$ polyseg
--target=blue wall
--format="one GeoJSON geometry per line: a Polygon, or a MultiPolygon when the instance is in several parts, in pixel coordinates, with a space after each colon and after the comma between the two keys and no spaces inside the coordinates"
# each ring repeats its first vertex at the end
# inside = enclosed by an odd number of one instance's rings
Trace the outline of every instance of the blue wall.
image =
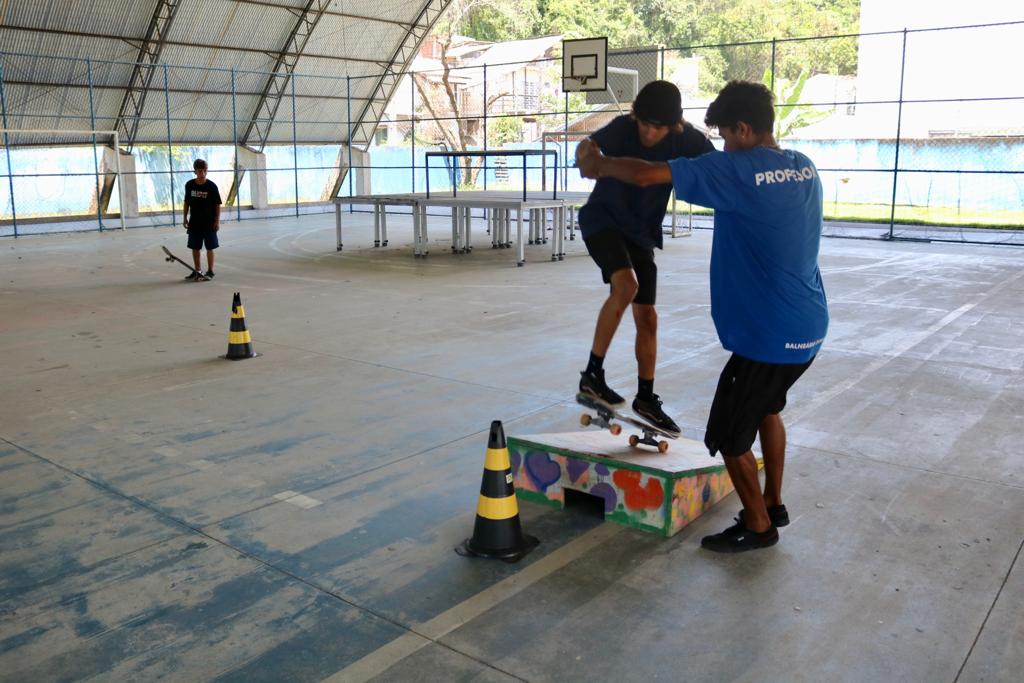
{"type": "MultiPolygon", "coordinates": [[[[966,210],[1021,210],[1024,202],[1024,137],[994,139],[901,140],[899,149],[901,170],[897,181],[897,205],[956,207],[966,210]],[[976,175],[960,171],[986,171],[976,175]],[[934,171],[915,173],[913,169],[934,171]]],[[[70,148],[30,148],[11,150],[11,165],[15,175],[29,175],[14,180],[16,207],[19,215],[53,216],[87,212],[93,185],[93,152],[91,146],[70,148]]],[[[896,151],[895,140],[796,140],[783,144],[801,150],[813,159],[821,172],[826,201],[888,205],[892,196],[892,172],[896,151]]],[[[372,192],[381,193],[423,192],[426,188],[425,154],[432,149],[417,146],[415,174],[410,168],[412,153],[411,147],[384,146],[370,148],[372,192]]],[[[136,151],[140,207],[143,211],[169,205],[171,190],[166,151],[160,147],[136,151]]],[[[191,176],[191,158],[202,155],[210,162],[211,176],[226,191],[231,181],[232,148],[228,146],[175,147],[174,199],[180,205],[182,185],[191,176]]],[[[336,160],[339,146],[298,146],[299,200],[317,201],[336,160]]],[[[267,147],[268,191],[271,202],[293,202],[295,198],[295,155],[290,145],[267,147]]],[[[521,158],[507,157],[508,168],[504,180],[491,157],[485,181],[488,189],[522,189],[521,158]]],[[[430,190],[443,191],[451,189],[452,173],[442,158],[431,159],[430,190]]],[[[540,191],[542,174],[540,157],[526,158],[528,189],[540,191]]],[[[6,177],[0,177],[0,219],[11,219],[10,186],[6,177]]],[[[588,191],[592,185],[571,168],[567,170],[568,190],[588,191]]],[[[512,149],[541,149],[538,143],[508,146],[512,149]]],[[[242,205],[248,202],[248,183],[241,183],[242,205]]],[[[558,148],[561,164],[565,147],[551,143],[548,149],[558,148]]],[[[568,157],[572,160],[577,142],[568,144],[568,157]]],[[[553,171],[547,168],[547,189],[552,187],[553,171]]],[[[484,175],[479,175],[475,187],[484,188],[484,175]]],[[[344,184],[341,194],[348,194],[348,182],[344,184]]],[[[0,163],[0,172],[7,172],[6,163],[0,163]]]]}

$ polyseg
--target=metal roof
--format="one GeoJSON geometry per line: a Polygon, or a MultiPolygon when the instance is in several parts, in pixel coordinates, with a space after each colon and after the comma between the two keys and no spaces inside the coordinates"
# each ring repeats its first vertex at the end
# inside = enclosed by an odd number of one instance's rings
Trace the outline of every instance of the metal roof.
{"type": "Polygon", "coordinates": [[[119,130],[123,147],[172,141],[182,143],[240,143],[259,148],[271,142],[346,143],[351,129],[353,145],[367,144],[397,83],[397,75],[407,69],[427,33],[452,0],[35,0],[31,2],[0,2],[0,63],[5,127],[15,129],[119,130]],[[352,123],[347,120],[351,94],[352,123]]]}

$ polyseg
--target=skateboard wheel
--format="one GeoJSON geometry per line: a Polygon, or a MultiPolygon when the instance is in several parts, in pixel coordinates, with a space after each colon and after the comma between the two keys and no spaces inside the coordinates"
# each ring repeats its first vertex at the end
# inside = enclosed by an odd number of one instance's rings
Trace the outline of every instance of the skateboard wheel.
{"type": "Polygon", "coordinates": [[[669,443],[663,440],[658,443],[658,450],[660,453],[664,453],[668,451],[669,447],[669,443]]]}
{"type": "Polygon", "coordinates": [[[589,414],[581,414],[580,419],[580,424],[583,426],[588,426],[591,424],[592,418],[589,414]]]}
{"type": "Polygon", "coordinates": [[[639,438],[635,435],[630,435],[629,440],[628,439],[630,447],[635,447],[637,446],[639,442],[639,438]]]}
{"type": "Polygon", "coordinates": [[[621,433],[622,429],[621,425],[617,424],[612,424],[609,428],[609,430],[612,434],[617,436],[621,433]]]}

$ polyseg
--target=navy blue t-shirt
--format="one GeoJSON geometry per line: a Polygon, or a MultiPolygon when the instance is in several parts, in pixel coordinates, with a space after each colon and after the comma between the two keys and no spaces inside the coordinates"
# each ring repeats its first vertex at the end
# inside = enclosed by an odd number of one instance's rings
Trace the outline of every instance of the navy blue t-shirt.
{"type": "Polygon", "coordinates": [[[187,180],[185,187],[185,200],[189,208],[189,232],[200,232],[211,231],[216,215],[216,206],[223,204],[217,185],[207,178],[203,184],[199,184],[195,179],[187,180]]]}
{"type": "MultiPolygon", "coordinates": [[[[605,229],[618,229],[631,243],[643,248],[663,247],[662,226],[672,188],[670,184],[641,187],[624,183],[612,178],[599,178],[596,183],[585,206],[580,209],[578,219],[582,234],[585,239],[605,229]]],[[[636,121],[629,114],[615,118],[607,125],[590,136],[606,156],[629,157],[652,161],[667,161],[681,157],[692,158],[715,149],[705,135],[687,123],[681,133],[671,132],[654,147],[644,147],[640,140],[636,121]]]]}
{"type": "Polygon", "coordinates": [[[808,361],[817,353],[826,335],[829,319],[826,297],[817,261],[822,227],[822,187],[814,164],[800,152],[761,147],[749,150],[711,153],[696,159],[680,159],[669,162],[678,198],[715,209],[710,275],[712,317],[723,348],[750,359],[769,363],[796,364],[808,361]]]}

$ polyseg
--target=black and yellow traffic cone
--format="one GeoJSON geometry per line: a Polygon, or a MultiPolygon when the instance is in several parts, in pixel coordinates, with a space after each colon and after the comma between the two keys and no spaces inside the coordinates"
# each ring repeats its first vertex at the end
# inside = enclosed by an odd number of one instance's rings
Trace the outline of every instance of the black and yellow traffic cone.
{"type": "Polygon", "coordinates": [[[522,532],[519,516],[517,501],[512,480],[510,459],[501,421],[492,421],[473,535],[454,550],[461,555],[500,559],[510,562],[517,562],[539,544],[537,539],[522,532]]]}
{"type": "Polygon", "coordinates": [[[231,360],[238,360],[250,358],[257,356],[254,350],[250,334],[246,327],[244,309],[240,301],[240,293],[235,292],[234,295],[230,325],[228,351],[224,357],[231,360]]]}

